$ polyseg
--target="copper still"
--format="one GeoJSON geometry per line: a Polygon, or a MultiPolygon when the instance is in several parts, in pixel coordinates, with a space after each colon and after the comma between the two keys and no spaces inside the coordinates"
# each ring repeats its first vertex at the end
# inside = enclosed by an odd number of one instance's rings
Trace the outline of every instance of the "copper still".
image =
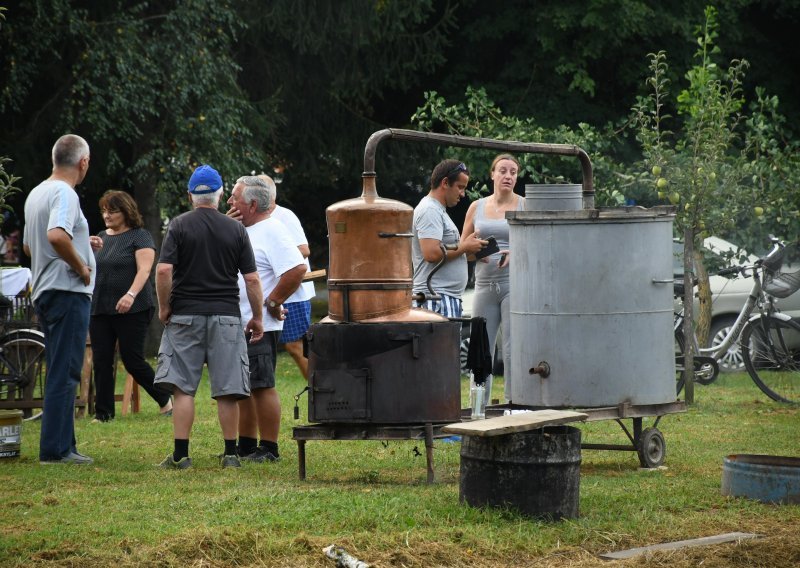
{"type": "Polygon", "coordinates": [[[376,190],[375,172],[364,172],[363,177],[363,194],[358,198],[342,201],[329,206],[326,211],[329,240],[329,267],[328,272],[329,316],[322,322],[447,321],[442,317],[426,310],[412,309],[412,286],[411,231],[413,208],[403,202],[379,197],[376,190]]]}
{"type": "MultiPolygon", "coordinates": [[[[312,325],[306,335],[307,353],[309,364],[309,419],[314,422],[396,424],[451,422],[460,420],[460,349],[461,321],[451,321],[436,313],[412,307],[412,273],[411,246],[413,209],[404,203],[379,197],[376,190],[375,157],[378,143],[386,138],[523,152],[534,152],[578,156],[584,171],[583,197],[585,207],[593,204],[591,165],[584,151],[574,146],[551,144],[530,144],[399,130],[387,129],[372,134],[365,147],[362,196],[332,204],[326,212],[329,241],[328,291],[330,313],[320,323],[312,325]]],[[[437,299],[432,293],[426,298],[437,299]]]]}
{"type": "Polygon", "coordinates": [[[458,421],[460,414],[460,373],[459,352],[461,324],[424,309],[412,308],[411,231],[413,208],[401,202],[377,196],[374,172],[364,172],[362,196],[333,204],[326,210],[330,255],[328,275],[329,315],[318,324],[312,325],[307,334],[309,366],[309,419],[315,422],[396,424],[458,421]]]}

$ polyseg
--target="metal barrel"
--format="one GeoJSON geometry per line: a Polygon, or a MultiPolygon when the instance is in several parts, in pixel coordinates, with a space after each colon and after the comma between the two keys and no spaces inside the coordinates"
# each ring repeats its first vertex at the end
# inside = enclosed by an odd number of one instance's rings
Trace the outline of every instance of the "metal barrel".
{"type": "Polygon", "coordinates": [[[462,440],[460,472],[460,501],[475,507],[511,508],[526,516],[548,520],[573,519],[578,518],[581,452],[581,432],[578,428],[567,426],[551,426],[543,428],[491,437],[465,436],[462,440]]]}
{"type": "Polygon", "coordinates": [[[723,460],[723,469],[721,491],[722,495],[751,498],[766,503],[789,504],[800,504],[800,458],[796,457],[746,454],[728,455],[723,460]]]}
{"type": "Polygon", "coordinates": [[[582,186],[577,184],[527,184],[525,187],[525,210],[532,211],[555,210],[578,210],[582,209],[582,186]]]}
{"type": "Polygon", "coordinates": [[[657,404],[675,401],[672,275],[672,240],[673,208],[660,207],[649,209],[636,207],[570,211],[518,211],[509,213],[510,247],[514,255],[510,268],[511,302],[511,399],[513,403],[542,407],[590,407],[657,404]]]}

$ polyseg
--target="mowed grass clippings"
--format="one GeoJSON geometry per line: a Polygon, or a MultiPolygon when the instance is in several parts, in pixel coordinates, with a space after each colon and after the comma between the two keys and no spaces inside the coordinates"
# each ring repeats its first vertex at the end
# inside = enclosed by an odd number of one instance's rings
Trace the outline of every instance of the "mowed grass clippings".
{"type": "MultiPolygon", "coordinates": [[[[102,424],[92,424],[87,417],[76,420],[79,449],[97,460],[89,467],[39,466],[38,461],[39,423],[24,423],[21,459],[0,461],[0,566],[334,566],[321,549],[334,543],[373,566],[513,566],[575,567],[609,565],[597,557],[605,552],[737,531],[764,535],[753,541],[656,553],[613,564],[621,566],[800,566],[800,506],[772,505],[720,496],[723,456],[738,453],[800,455],[800,409],[770,402],[744,374],[722,377],[717,385],[696,387],[697,404],[686,413],[664,416],[658,425],[668,443],[666,469],[641,470],[634,452],[586,450],[582,453],[580,518],[556,523],[531,520],[507,510],[475,509],[459,503],[460,444],[436,441],[434,453],[436,484],[427,485],[424,441],[310,441],[306,444],[308,480],[298,480],[297,444],[291,440],[291,427],[307,424],[307,393],[300,398],[301,420],[292,419],[293,398],[306,384],[284,353],[279,358],[278,381],[283,407],[280,463],[247,464],[239,470],[221,470],[216,457],[223,449],[215,408],[205,381],[196,400],[197,411],[190,450],[195,466],[189,471],[162,471],[155,467],[172,449],[171,421],[158,416],[156,404],[144,395],[142,412],[102,424]]],[[[624,431],[612,420],[581,424],[583,440],[595,443],[626,443],[624,431]]],[[[502,381],[495,382],[495,397],[502,393],[502,381]]]]}

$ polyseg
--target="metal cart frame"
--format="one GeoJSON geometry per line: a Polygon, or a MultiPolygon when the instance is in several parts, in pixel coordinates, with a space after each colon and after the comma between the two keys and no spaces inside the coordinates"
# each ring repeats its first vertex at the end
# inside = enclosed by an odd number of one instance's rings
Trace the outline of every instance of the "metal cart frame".
{"type": "MultiPolygon", "coordinates": [[[[663,415],[686,412],[686,402],[677,400],[669,403],[645,405],[634,405],[624,402],[616,406],[569,409],[589,415],[585,422],[605,420],[614,420],[619,424],[629,441],[629,444],[607,444],[581,443],[581,449],[631,451],[636,452],[642,468],[656,468],[662,465],[666,456],[666,440],[657,426],[663,415]],[[656,417],[653,425],[643,429],[643,420],[647,417],[656,417]],[[632,429],[627,428],[622,419],[632,419],[632,429]]],[[[487,417],[502,416],[506,410],[540,410],[544,408],[510,404],[488,405],[485,412],[487,417]]],[[[462,417],[469,415],[470,409],[463,409],[462,417]]]]}

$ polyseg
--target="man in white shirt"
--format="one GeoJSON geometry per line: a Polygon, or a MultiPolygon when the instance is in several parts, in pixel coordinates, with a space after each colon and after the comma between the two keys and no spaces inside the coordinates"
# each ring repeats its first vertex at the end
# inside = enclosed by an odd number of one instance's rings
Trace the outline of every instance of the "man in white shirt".
{"type": "MultiPolygon", "coordinates": [[[[275,192],[261,179],[255,176],[244,176],[238,179],[228,203],[231,207],[229,216],[239,219],[245,226],[254,252],[257,270],[261,280],[267,313],[263,320],[264,337],[260,342],[248,343],[251,397],[239,402],[239,439],[237,451],[242,461],[258,462],[275,461],[279,458],[278,439],[280,424],[280,401],[275,386],[275,370],[278,338],[284,325],[286,310],[283,305],[300,285],[307,269],[300,252],[283,224],[271,217],[275,204],[275,192]]],[[[249,309],[244,292],[244,283],[240,275],[240,306],[243,322],[247,322],[249,309]]]]}
{"type": "MultiPolygon", "coordinates": [[[[283,344],[286,351],[290,354],[307,381],[308,379],[308,360],[303,354],[302,338],[310,326],[311,320],[311,305],[310,301],[315,295],[314,283],[309,281],[303,283],[293,295],[287,299],[284,308],[288,311],[279,343],[283,344]]],[[[294,212],[280,205],[276,205],[271,214],[271,218],[281,221],[292,237],[298,249],[303,256],[307,269],[310,270],[310,264],[308,260],[310,250],[307,239],[301,224],[294,212]]],[[[269,187],[277,191],[274,181],[267,175],[257,176],[266,182],[269,187]]]]}

